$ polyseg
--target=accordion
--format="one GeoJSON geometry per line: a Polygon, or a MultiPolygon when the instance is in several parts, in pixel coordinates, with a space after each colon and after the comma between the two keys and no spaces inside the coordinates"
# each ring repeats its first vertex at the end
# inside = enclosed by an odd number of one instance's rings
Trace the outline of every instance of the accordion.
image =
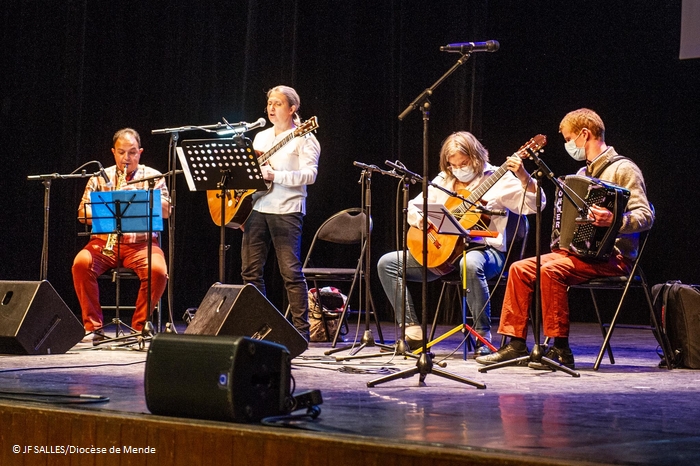
{"type": "Polygon", "coordinates": [[[581,258],[602,261],[606,261],[610,258],[622,221],[622,215],[625,210],[630,194],[627,189],[601,180],[579,175],[570,175],[559,178],[568,194],[579,205],[574,205],[561,189],[557,189],[555,196],[551,249],[567,249],[581,258]],[[593,204],[606,208],[613,213],[613,223],[608,227],[601,227],[595,226],[591,223],[577,222],[579,215],[586,218],[588,209],[593,204]]]}

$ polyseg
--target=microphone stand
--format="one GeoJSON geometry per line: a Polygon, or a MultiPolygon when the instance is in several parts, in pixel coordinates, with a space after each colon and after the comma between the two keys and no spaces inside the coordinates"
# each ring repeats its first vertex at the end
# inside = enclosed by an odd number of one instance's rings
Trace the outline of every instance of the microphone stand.
{"type": "MultiPolygon", "coordinates": [[[[394,171],[386,171],[374,165],[369,165],[359,162],[354,162],[354,165],[369,171],[375,171],[381,174],[395,177],[400,179],[403,186],[402,190],[403,194],[403,225],[402,236],[403,246],[401,299],[402,305],[402,323],[400,338],[397,338],[394,347],[385,347],[388,351],[408,357],[418,359],[418,356],[412,353],[405,340],[406,298],[406,284],[407,236],[407,221],[408,191],[409,183],[415,183],[419,177],[406,169],[404,174],[399,174],[394,171]]],[[[362,356],[365,357],[377,357],[384,356],[388,353],[379,353],[362,356]]],[[[353,357],[346,357],[338,360],[351,359],[353,357]]],[[[392,166],[392,162],[387,161],[386,164],[392,166]]],[[[446,363],[440,363],[441,367],[445,367],[446,363]]]]}
{"type": "MultiPolygon", "coordinates": [[[[185,126],[187,127],[156,129],[151,131],[151,134],[170,134],[168,150],[168,164],[170,204],[170,212],[168,220],[168,282],[167,286],[168,306],[169,323],[173,322],[174,296],[174,254],[175,246],[176,208],[176,184],[177,160],[177,145],[179,138],[179,133],[185,131],[196,130],[203,129],[195,126],[185,126]]],[[[174,328],[168,328],[166,323],[166,332],[172,332],[174,328]]],[[[163,331],[159,324],[158,331],[163,331]]]]}
{"type": "MultiPolygon", "coordinates": [[[[472,385],[480,389],[486,389],[485,385],[450,373],[442,370],[433,368],[433,363],[431,355],[427,350],[427,294],[428,252],[427,248],[428,234],[428,217],[423,215],[423,240],[422,299],[422,324],[423,340],[422,351],[419,357],[416,367],[367,382],[367,386],[372,387],[384,382],[401,378],[407,378],[419,373],[419,384],[423,384],[427,374],[434,373],[445,378],[472,385]]],[[[425,90],[399,115],[398,119],[402,120],[413,110],[420,107],[423,117],[423,178],[422,182],[423,212],[427,212],[428,196],[429,150],[428,142],[429,136],[429,117],[430,103],[428,99],[439,85],[460,66],[468,60],[470,54],[463,54],[452,67],[431,86],[425,90]]]]}
{"type": "Polygon", "coordinates": [[[365,253],[362,266],[364,277],[365,286],[364,295],[365,329],[360,346],[354,349],[354,344],[347,346],[328,350],[323,354],[328,355],[345,350],[350,349],[350,355],[344,357],[336,356],[336,361],[384,356],[386,353],[376,353],[358,356],[357,353],[367,347],[372,347],[376,346],[382,349],[394,351],[391,346],[383,344],[383,339],[379,331],[382,343],[376,343],[370,327],[370,310],[375,311],[371,295],[369,266],[371,255],[371,207],[372,203],[371,198],[371,176],[373,168],[366,166],[362,172],[360,181],[363,187],[363,210],[365,213],[364,252],[365,253]]]}
{"type": "MultiPolygon", "coordinates": [[[[167,286],[168,308],[168,321],[166,324],[166,333],[177,333],[173,321],[174,297],[174,264],[176,213],[177,213],[176,204],[176,175],[183,172],[177,169],[177,143],[179,135],[177,132],[172,132],[169,142],[168,181],[170,200],[170,210],[168,218],[168,282],[167,286]]],[[[159,311],[159,333],[163,330],[160,325],[160,316],[163,311],[159,311]]]]}
{"type": "MultiPolygon", "coordinates": [[[[403,196],[402,221],[402,271],[401,282],[402,322],[400,338],[397,342],[397,347],[396,352],[407,357],[419,358],[419,356],[410,351],[406,342],[405,330],[406,314],[406,296],[407,292],[406,273],[408,254],[407,238],[408,236],[407,220],[408,202],[408,191],[409,183],[414,184],[417,182],[422,182],[423,177],[409,170],[400,161],[392,162],[388,160],[384,163],[394,169],[390,172],[379,170],[384,174],[395,176],[401,175],[401,179],[403,184],[402,192],[403,196]]],[[[437,364],[444,368],[447,364],[444,361],[437,364]]],[[[433,185],[432,181],[427,183],[433,185]]],[[[436,186],[442,189],[442,187],[436,186]]]]}
{"type": "MultiPolygon", "coordinates": [[[[217,132],[221,130],[231,130],[232,125],[227,122],[224,123],[218,122],[216,124],[208,125],[190,125],[178,127],[155,129],[151,131],[151,134],[170,134],[170,138],[168,152],[168,166],[169,182],[168,180],[171,207],[168,224],[168,252],[169,276],[167,288],[169,314],[170,324],[173,319],[174,297],[173,285],[174,283],[174,262],[175,240],[176,214],[176,174],[182,171],[177,169],[177,145],[179,138],[179,133],[189,131],[199,130],[207,132],[217,132]]],[[[166,333],[174,332],[174,326],[168,328],[166,323],[166,333]]]]}
{"type": "MultiPolygon", "coordinates": [[[[174,254],[175,248],[176,210],[176,174],[181,171],[177,170],[177,145],[179,138],[179,133],[187,131],[200,130],[208,132],[213,132],[219,129],[224,129],[228,126],[222,122],[215,125],[196,126],[192,125],[171,128],[153,129],[150,134],[170,134],[168,153],[168,164],[170,204],[171,208],[168,220],[168,283],[167,288],[169,323],[173,322],[174,296],[174,254]]],[[[174,326],[168,329],[166,323],[166,333],[174,332],[174,326]]]]}
{"type": "MultiPolygon", "coordinates": [[[[48,263],[49,241],[49,219],[50,197],[50,192],[52,180],[57,179],[62,179],[85,178],[101,176],[101,170],[90,174],[83,169],[80,173],[74,173],[63,175],[57,173],[34,175],[27,176],[27,180],[32,181],[40,180],[44,186],[44,190],[43,207],[44,211],[43,220],[43,231],[42,250],[40,268],[40,281],[48,280],[48,263]]],[[[78,168],[79,170],[86,165],[92,163],[100,163],[96,161],[91,161],[78,168]]]]}
{"type": "MultiPolygon", "coordinates": [[[[128,185],[146,181],[148,182],[148,200],[149,204],[148,209],[148,241],[147,248],[148,268],[147,283],[148,305],[148,316],[153,311],[153,307],[151,291],[152,275],[152,252],[153,214],[154,204],[153,193],[156,181],[159,179],[167,177],[172,180],[179,174],[183,173],[183,170],[173,170],[166,173],[130,181],[126,183],[128,185]]],[[[152,336],[152,325],[148,320],[144,325],[144,336],[152,336]],[[148,332],[145,329],[149,326],[151,327],[148,332]]],[[[169,311],[165,329],[173,330],[173,322],[172,313],[169,311]]],[[[162,309],[159,309],[157,330],[162,332],[162,309]]]]}
{"type": "Polygon", "coordinates": [[[479,368],[479,373],[485,373],[490,370],[530,362],[543,363],[553,371],[560,370],[574,377],[580,377],[579,373],[553,360],[543,356],[543,349],[540,343],[540,327],[539,322],[542,315],[541,300],[541,199],[542,195],[541,186],[541,179],[547,178],[563,191],[565,195],[574,205],[579,206],[573,200],[567,191],[562,189],[562,185],[543,161],[537,156],[535,152],[528,148],[529,158],[534,161],[538,168],[532,176],[536,181],[536,253],[536,267],[534,288],[535,292],[535,308],[532,318],[534,345],[529,355],[479,368]]]}
{"type": "Polygon", "coordinates": [[[406,272],[408,255],[407,246],[407,238],[408,234],[407,223],[408,197],[408,193],[409,183],[415,183],[417,179],[405,173],[401,178],[402,186],[402,264],[401,287],[401,303],[402,321],[400,339],[396,343],[396,351],[401,354],[416,357],[410,350],[406,342],[405,327],[406,329],[406,297],[407,293],[406,272]]]}

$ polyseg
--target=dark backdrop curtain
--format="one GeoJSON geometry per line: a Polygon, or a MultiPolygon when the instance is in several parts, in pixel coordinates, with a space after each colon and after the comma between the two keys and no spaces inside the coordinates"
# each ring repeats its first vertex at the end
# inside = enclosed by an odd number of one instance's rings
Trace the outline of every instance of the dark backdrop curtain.
{"type": "MultiPolygon", "coordinates": [[[[61,2],[4,0],[2,12],[0,146],[4,170],[0,206],[0,280],[37,280],[40,272],[44,187],[26,175],[70,172],[90,159],[112,165],[111,137],[115,130],[128,125],[142,133],[143,162],[165,172],[168,168],[168,136],[150,134],[152,129],[255,119],[264,116],[266,90],[282,82],[296,88],[301,96],[301,117],[319,116],[322,151],[318,182],[309,188],[304,249],[321,222],[335,211],[360,204],[359,170],[351,164],[355,160],[382,166],[385,160],[400,160],[415,171],[421,171],[422,117],[416,110],[401,123],[396,116],[451,66],[459,56],[439,52],[439,46],[452,42],[497,39],[502,45],[497,53],[476,53],[433,94],[430,120],[431,177],[437,172],[437,155],[441,141],[454,130],[470,129],[482,139],[497,166],[536,133],[548,134],[547,161],[556,174],[572,173],[578,166],[565,155],[557,129],[563,114],[585,105],[599,112],[608,126],[608,142],[640,165],[646,175],[651,199],[660,217],[650,244],[651,280],[697,280],[694,264],[699,257],[691,237],[699,222],[693,207],[695,192],[694,168],[699,140],[698,60],[679,61],[680,0],[636,4],[620,1],[595,1],[563,7],[560,2],[542,0],[534,2],[472,0],[463,2],[380,1],[243,1],[95,2],[68,0],[61,2]]],[[[218,275],[219,231],[209,217],[204,193],[189,192],[183,180],[178,183],[174,273],[174,311],[177,318],[185,308],[197,306],[218,275]]],[[[85,180],[56,180],[51,185],[49,279],[73,310],[78,312],[70,274],[72,259],[85,242],[75,211],[85,180]]],[[[396,246],[396,180],[373,177],[373,260],[396,246]]],[[[239,283],[240,232],[228,230],[227,283],[239,283]]],[[[272,267],[268,269],[270,297],[277,306],[283,306],[281,283],[272,267]]],[[[382,290],[374,276],[373,295],[380,311],[386,312],[382,290]]],[[[206,132],[181,133],[181,140],[208,137],[206,132]]]]}

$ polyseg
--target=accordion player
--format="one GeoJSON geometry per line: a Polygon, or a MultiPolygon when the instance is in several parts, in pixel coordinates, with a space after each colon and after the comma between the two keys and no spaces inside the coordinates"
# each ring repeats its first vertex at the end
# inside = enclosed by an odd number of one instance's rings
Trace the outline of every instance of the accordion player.
{"type": "Polygon", "coordinates": [[[607,261],[612,253],[616,238],[622,223],[622,217],[631,193],[625,188],[601,180],[580,175],[570,175],[559,178],[569,197],[562,190],[558,188],[554,200],[554,212],[551,247],[552,250],[565,249],[582,258],[598,261],[607,261]],[[587,215],[588,207],[594,204],[606,208],[613,214],[613,223],[607,227],[599,227],[577,217],[587,215]],[[577,205],[571,202],[570,197],[575,201],[577,205]]]}

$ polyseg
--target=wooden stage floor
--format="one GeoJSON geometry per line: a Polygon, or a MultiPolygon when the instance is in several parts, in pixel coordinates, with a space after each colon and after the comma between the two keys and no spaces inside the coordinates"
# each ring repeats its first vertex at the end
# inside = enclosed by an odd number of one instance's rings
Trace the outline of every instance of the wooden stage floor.
{"type": "MultiPolygon", "coordinates": [[[[434,363],[447,357],[445,371],[487,386],[483,390],[429,372],[421,386],[419,375],[367,387],[368,382],[396,371],[416,367],[415,360],[389,355],[338,362],[334,356],[348,356],[348,350],[326,357],[330,344],[312,343],[307,351],[293,360],[292,374],[297,392],[318,388],[324,397],[320,416],[314,421],[293,423],[296,429],[159,416],[148,413],[144,392],[145,351],[118,349],[93,350],[90,345],[79,344],[66,354],[44,356],[0,355],[0,392],[83,394],[110,397],[107,403],[83,404],[53,404],[0,398],[0,465],[31,464],[212,464],[317,465],[586,464],[687,465],[700,463],[700,371],[657,369],[656,343],[650,331],[617,328],[612,342],[617,364],[604,360],[599,372],[591,369],[602,338],[595,324],[573,324],[571,336],[579,378],[560,372],[537,371],[524,367],[510,367],[481,374],[474,360],[463,361],[460,353],[450,355],[462,339],[459,333],[439,343],[434,349],[434,363]],[[126,452],[113,450],[126,446],[148,449],[126,452]]],[[[394,327],[387,323],[382,326],[385,338],[393,341],[394,327]]],[[[375,354],[378,348],[364,348],[359,356],[375,354]]]]}

